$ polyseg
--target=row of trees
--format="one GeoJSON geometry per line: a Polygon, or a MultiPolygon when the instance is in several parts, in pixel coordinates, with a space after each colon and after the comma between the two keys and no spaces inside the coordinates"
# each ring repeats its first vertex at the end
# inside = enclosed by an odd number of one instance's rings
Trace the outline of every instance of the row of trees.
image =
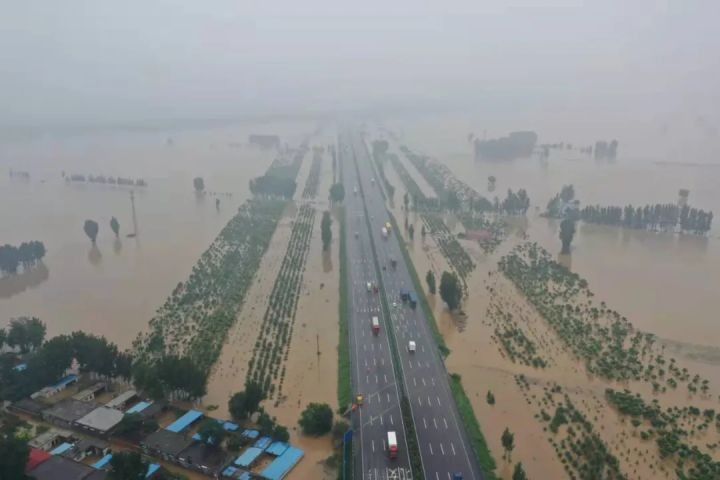
{"type": "Polygon", "coordinates": [[[166,355],[151,361],[140,361],[135,363],[132,368],[132,374],[135,385],[145,391],[147,395],[154,399],[161,399],[173,396],[195,398],[200,398],[206,394],[206,373],[190,358],[171,355],[166,355]]]}
{"type": "Polygon", "coordinates": [[[698,234],[706,234],[711,228],[713,217],[713,212],[674,204],[655,204],[642,207],[635,207],[628,205],[624,207],[614,206],[585,206],[579,213],[579,218],[586,222],[602,224],[622,226],[627,228],[661,230],[665,231],[679,229],[683,232],[698,234]]]}
{"type": "MultiPolygon", "coordinates": [[[[14,359],[10,356],[0,357],[0,399],[14,401],[24,397],[58,380],[72,364],[73,360],[77,361],[81,372],[93,372],[99,375],[110,378],[117,377],[130,378],[132,359],[129,354],[119,351],[116,345],[104,338],[77,331],[67,335],[56,336],[36,348],[28,360],[26,370],[18,371],[14,369],[14,359]]],[[[26,335],[23,340],[29,348],[36,345],[41,332],[44,337],[44,327],[38,319],[29,319],[26,323],[26,335]]]]}
{"type": "Polygon", "coordinates": [[[282,176],[275,175],[271,173],[267,173],[262,176],[254,178],[250,182],[250,191],[255,195],[271,196],[287,198],[287,199],[292,198],[297,187],[295,179],[282,176]]]}
{"type": "Polygon", "coordinates": [[[42,241],[30,241],[21,243],[19,247],[8,244],[0,246],[0,273],[9,274],[15,274],[20,265],[26,270],[38,263],[46,255],[46,250],[42,241]]]}
{"type": "Polygon", "coordinates": [[[600,159],[615,160],[617,156],[618,140],[613,140],[609,142],[605,141],[596,141],[594,151],[594,159],[600,159]]]}
{"type": "Polygon", "coordinates": [[[85,182],[115,185],[128,186],[147,187],[147,182],[141,178],[134,180],[130,178],[116,177],[100,175],[95,176],[91,175],[86,176],[81,174],[74,174],[67,176],[63,175],[67,181],[76,182],[85,182]]]}
{"type": "Polygon", "coordinates": [[[0,351],[5,344],[12,348],[19,348],[20,352],[24,354],[41,346],[46,334],[46,325],[36,317],[18,317],[20,318],[11,319],[9,329],[0,329],[0,351]]]}

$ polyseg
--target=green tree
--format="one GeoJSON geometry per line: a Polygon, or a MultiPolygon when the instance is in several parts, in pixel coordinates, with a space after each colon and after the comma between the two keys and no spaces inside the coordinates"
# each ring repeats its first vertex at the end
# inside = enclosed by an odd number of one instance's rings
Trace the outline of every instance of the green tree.
{"type": "Polygon", "coordinates": [[[120,452],[114,453],[110,461],[110,465],[111,469],[108,477],[113,480],[143,480],[147,471],[147,465],[144,463],[140,454],[136,452],[120,452]]]}
{"type": "Polygon", "coordinates": [[[560,227],[560,232],[559,237],[561,240],[562,245],[561,252],[563,254],[570,254],[570,247],[575,234],[575,221],[570,218],[566,218],[561,221],[560,227]]]}
{"type": "Polygon", "coordinates": [[[26,441],[12,434],[0,435],[0,479],[20,479],[25,478],[24,471],[29,455],[30,449],[26,441]]]}
{"type": "Polygon", "coordinates": [[[20,263],[19,249],[12,245],[7,244],[0,247],[0,271],[10,274],[15,274],[20,263]]]}
{"type": "Polygon", "coordinates": [[[252,380],[247,380],[245,384],[246,404],[249,413],[257,411],[259,407],[261,402],[266,398],[263,390],[261,385],[257,382],[252,380]]]}
{"type": "Polygon", "coordinates": [[[195,177],[193,180],[193,185],[196,192],[202,192],[205,190],[204,179],[201,177],[195,177]]]}
{"type": "Polygon", "coordinates": [[[486,400],[489,405],[494,405],[495,403],[495,399],[494,394],[490,391],[488,391],[486,396],[486,400]]]}
{"type": "Polygon", "coordinates": [[[125,414],[115,430],[115,433],[120,434],[128,434],[138,432],[142,429],[143,423],[142,416],[138,413],[125,414]]]}
{"type": "Polygon", "coordinates": [[[507,427],[502,434],[501,438],[501,442],[504,450],[504,456],[509,462],[511,457],[511,453],[514,448],[514,434],[511,433],[507,427]]]}
{"type": "Polygon", "coordinates": [[[440,286],[440,295],[442,299],[448,306],[449,310],[454,310],[459,307],[462,299],[462,288],[457,274],[445,271],[444,271],[441,277],[440,286]]]}
{"type": "Polygon", "coordinates": [[[460,206],[460,200],[457,194],[454,190],[450,190],[447,192],[446,203],[447,209],[451,211],[455,211],[459,210],[460,206]]]}
{"type": "Polygon", "coordinates": [[[427,274],[426,275],[426,280],[428,288],[429,293],[434,295],[436,292],[436,281],[434,273],[432,270],[428,270],[427,274]]]}
{"type": "Polygon", "coordinates": [[[46,325],[36,317],[20,317],[11,321],[10,326],[6,341],[9,346],[14,347],[19,347],[22,353],[26,353],[31,349],[35,349],[41,346],[44,339],[46,331],[46,325]]]}
{"type": "Polygon", "coordinates": [[[345,197],[345,189],[343,183],[336,183],[331,186],[330,191],[330,197],[333,202],[342,202],[345,197]]]}
{"type": "Polygon", "coordinates": [[[0,329],[0,349],[1,351],[3,346],[6,342],[7,338],[7,333],[5,329],[0,329]]]}
{"type": "Polygon", "coordinates": [[[300,427],[305,434],[316,436],[323,435],[331,430],[333,422],[333,413],[331,408],[328,404],[310,403],[302,413],[299,422],[300,427]]]}
{"type": "Polygon", "coordinates": [[[200,425],[197,432],[202,442],[206,443],[211,442],[212,445],[217,446],[221,445],[227,433],[220,422],[213,418],[208,418],[200,425]]]}
{"type": "Polygon", "coordinates": [[[332,222],[329,211],[324,211],[321,222],[321,235],[323,247],[323,250],[326,251],[329,249],[332,239],[332,233],[331,226],[332,222]]]}
{"type": "Polygon", "coordinates": [[[91,240],[94,245],[99,231],[99,227],[96,221],[90,220],[86,220],[83,227],[85,233],[91,240]]]}
{"type": "Polygon", "coordinates": [[[231,415],[234,420],[239,420],[246,419],[248,416],[247,404],[246,399],[246,395],[244,391],[234,393],[229,401],[228,408],[231,415]]]}
{"type": "Polygon", "coordinates": [[[527,480],[527,476],[525,472],[521,462],[520,462],[515,465],[515,466],[512,477],[512,480],[527,480]]]}
{"type": "Polygon", "coordinates": [[[287,428],[281,425],[275,425],[271,435],[274,440],[284,442],[288,442],[290,437],[289,433],[287,428]]]}
{"type": "Polygon", "coordinates": [[[119,237],[119,232],[120,226],[118,221],[113,215],[110,222],[110,226],[116,237],[116,238],[119,237]]]}

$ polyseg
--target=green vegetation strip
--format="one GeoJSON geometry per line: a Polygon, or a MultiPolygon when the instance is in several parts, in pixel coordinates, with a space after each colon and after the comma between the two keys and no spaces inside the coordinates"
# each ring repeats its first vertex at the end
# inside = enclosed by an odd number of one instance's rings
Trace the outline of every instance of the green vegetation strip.
{"type": "Polygon", "coordinates": [[[248,377],[261,384],[268,398],[276,398],[276,404],[282,396],[282,389],[285,377],[288,354],[293,332],[306,260],[310,247],[315,215],[315,209],[306,204],[301,207],[294,221],[286,252],[272,290],[268,298],[268,303],[261,328],[254,346],[253,355],[248,368],[248,377]]]}
{"type": "Polygon", "coordinates": [[[388,211],[391,223],[394,231],[398,236],[401,251],[406,264],[415,289],[418,294],[417,296],[421,307],[426,317],[429,321],[433,336],[440,352],[445,357],[451,352],[445,343],[444,339],[440,332],[435,318],[431,308],[427,301],[426,296],[422,294],[423,290],[422,285],[403,239],[399,234],[400,230],[394,216],[388,211]]]}
{"type": "Polygon", "coordinates": [[[338,211],[340,230],[339,274],[340,278],[339,285],[339,305],[338,309],[339,329],[338,360],[338,388],[337,392],[339,409],[342,413],[351,404],[351,375],[350,370],[351,366],[349,344],[349,305],[348,301],[349,295],[347,274],[348,275],[347,259],[345,235],[346,229],[344,207],[340,207],[338,211]]]}
{"type": "Polygon", "coordinates": [[[133,345],[138,360],[153,360],[168,355],[188,356],[206,377],[217,359],[229,329],[233,325],[264,254],[287,202],[276,199],[251,199],[241,206],[238,212],[226,225],[207,250],[203,253],[185,282],[180,282],[150,322],[150,332],[139,336],[133,345]]]}
{"type": "Polygon", "coordinates": [[[451,391],[456,402],[461,420],[470,439],[474,451],[480,463],[487,480],[492,480],[497,478],[495,474],[496,463],[490,451],[474,412],[470,401],[462,385],[460,374],[451,374],[449,380],[451,391]]]}

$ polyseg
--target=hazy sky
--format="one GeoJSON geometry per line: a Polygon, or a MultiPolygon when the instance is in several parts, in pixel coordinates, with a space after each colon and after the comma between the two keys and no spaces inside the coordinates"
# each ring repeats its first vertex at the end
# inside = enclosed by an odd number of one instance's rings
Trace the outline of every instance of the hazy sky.
{"type": "Polygon", "coordinates": [[[68,121],[126,121],[135,119],[209,117],[252,113],[367,108],[416,105],[502,109],[551,109],[590,115],[603,111],[683,111],[709,118],[720,108],[720,1],[698,1],[479,1],[368,0],[348,2],[333,0],[268,0],[261,2],[217,0],[64,0],[5,0],[0,17],[0,123],[9,124],[68,121]]]}

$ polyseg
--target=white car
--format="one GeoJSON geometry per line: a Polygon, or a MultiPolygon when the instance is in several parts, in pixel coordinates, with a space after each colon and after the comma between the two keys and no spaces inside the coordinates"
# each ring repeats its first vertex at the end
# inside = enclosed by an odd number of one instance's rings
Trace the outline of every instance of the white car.
{"type": "Polygon", "coordinates": [[[409,341],[408,345],[408,349],[409,353],[415,353],[416,349],[416,342],[414,341],[409,341]]]}

